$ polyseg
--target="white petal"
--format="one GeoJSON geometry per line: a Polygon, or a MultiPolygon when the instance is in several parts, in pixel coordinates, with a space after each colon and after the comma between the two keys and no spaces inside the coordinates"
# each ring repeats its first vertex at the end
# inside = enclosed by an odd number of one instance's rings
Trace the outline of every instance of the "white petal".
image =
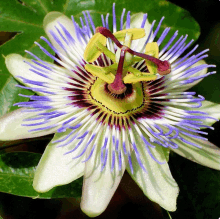
{"type": "MultiPolygon", "coordinates": [[[[52,70],[45,69],[45,68],[34,63],[29,59],[25,58],[18,54],[11,54],[7,56],[6,56],[5,60],[6,66],[10,73],[21,83],[28,87],[34,88],[33,89],[33,91],[40,95],[45,95],[44,91],[51,91],[50,88],[49,84],[58,77],[55,73],[54,75],[52,70]],[[39,74],[43,73],[46,77],[42,76],[39,74]],[[48,78],[47,79],[48,76],[52,78],[52,80],[48,78]],[[38,72],[39,73],[35,73],[34,71],[38,72]]],[[[61,75],[63,71],[65,73],[68,71],[63,69],[60,72],[61,75]]],[[[56,67],[59,71],[60,67],[56,67]]],[[[51,68],[52,69],[52,64],[50,64],[51,68]]]]}
{"type": "Polygon", "coordinates": [[[201,139],[197,139],[185,137],[186,141],[190,141],[202,147],[201,149],[196,147],[189,144],[184,143],[178,139],[172,140],[180,147],[176,149],[172,149],[174,152],[190,160],[202,165],[215,169],[220,170],[220,149],[213,144],[208,141],[205,141],[201,139]]]}
{"type": "Polygon", "coordinates": [[[22,126],[23,120],[36,115],[36,111],[35,113],[28,113],[24,111],[28,109],[22,108],[17,110],[16,110],[7,114],[0,118],[0,140],[4,141],[21,139],[37,137],[47,135],[55,132],[56,130],[57,129],[52,129],[36,132],[29,132],[30,128],[31,127],[26,126],[22,126]]]}
{"type": "MultiPolygon", "coordinates": [[[[150,32],[151,26],[147,19],[144,27],[145,31],[145,36],[142,38],[137,40],[133,40],[131,44],[131,49],[133,49],[138,52],[143,52],[145,51],[141,51],[144,49],[143,44],[144,46],[150,32]]],[[[145,14],[141,13],[137,13],[131,16],[131,21],[130,28],[140,28],[141,22],[142,24],[143,16],[145,14]]],[[[124,29],[126,26],[126,24],[124,24],[123,27],[124,29]]]]}
{"type": "MultiPolygon", "coordinates": [[[[6,66],[9,72],[20,82],[24,84],[21,79],[21,78],[18,77],[23,77],[27,79],[36,81],[41,82],[46,82],[46,78],[34,73],[31,71],[30,70],[31,67],[26,63],[25,62],[25,61],[33,64],[33,62],[29,59],[27,59],[18,54],[11,54],[7,56],[6,56],[5,60],[6,66]]],[[[35,85],[31,86],[34,87],[38,87],[35,85]]],[[[37,65],[35,64],[34,64],[35,66],[37,65]]]]}
{"type": "Polygon", "coordinates": [[[7,56],[6,56],[5,60],[6,66],[11,74],[21,83],[28,87],[34,88],[33,89],[33,91],[41,95],[45,95],[44,91],[49,92],[53,92],[59,90],[57,89],[62,89],[63,83],[68,83],[69,79],[69,75],[73,76],[72,72],[62,67],[49,63],[46,62],[41,65],[43,63],[36,64],[29,59],[25,58],[18,54],[11,54],[7,56]],[[45,76],[40,76],[43,74],[45,76]]]}
{"type": "MultiPolygon", "coordinates": [[[[209,116],[219,120],[220,118],[220,104],[214,103],[210,101],[203,101],[202,104],[202,106],[198,109],[203,112],[208,113],[209,116]]],[[[216,120],[210,119],[206,119],[204,122],[204,124],[210,126],[216,122],[216,120]]]]}
{"type": "Polygon", "coordinates": [[[64,45],[66,45],[62,37],[60,37],[58,32],[56,28],[60,29],[58,30],[64,35],[62,36],[66,36],[60,25],[61,23],[74,39],[74,40],[78,40],[77,39],[75,32],[75,28],[72,21],[68,17],[63,14],[59,12],[52,11],[47,14],[44,19],[43,24],[44,29],[54,47],[60,52],[64,55],[67,56],[65,51],[64,50],[58,43],[51,34],[51,30],[52,31],[57,35],[59,39],[63,44],[64,45]]]}
{"type": "Polygon", "coordinates": [[[34,178],[33,185],[34,189],[39,192],[46,192],[56,186],[67,184],[82,176],[84,172],[85,164],[81,162],[84,157],[83,156],[79,159],[73,159],[72,153],[63,155],[74,147],[76,142],[71,142],[73,144],[62,147],[57,147],[60,143],[52,143],[53,141],[58,140],[68,134],[71,130],[67,130],[66,133],[56,133],[53,139],[46,148],[46,149],[37,167],[34,178]]]}
{"type": "MultiPolygon", "coordinates": [[[[167,159],[165,155],[161,146],[156,146],[156,148],[151,150],[152,154],[156,158],[160,161],[164,162],[164,164],[160,164],[153,160],[150,155],[146,151],[141,154],[143,159],[142,160],[143,164],[147,171],[146,173],[140,166],[137,161],[134,152],[132,155],[132,162],[134,170],[133,175],[128,167],[127,170],[136,183],[137,183],[147,197],[151,200],[159,204],[160,206],[169,211],[176,211],[176,201],[179,191],[178,186],[171,174],[168,164],[166,160],[167,159]]],[[[139,149],[140,151],[140,146],[139,149]]]]}
{"type": "Polygon", "coordinates": [[[120,182],[125,169],[125,165],[123,161],[123,163],[121,172],[118,168],[117,164],[115,168],[111,173],[110,162],[106,165],[105,169],[101,172],[100,164],[98,156],[100,156],[100,153],[97,153],[96,156],[93,156],[86,162],[85,175],[84,174],[83,189],[81,205],[81,208],[84,213],[91,217],[95,217],[101,214],[105,210],[109,203],[120,182]]]}

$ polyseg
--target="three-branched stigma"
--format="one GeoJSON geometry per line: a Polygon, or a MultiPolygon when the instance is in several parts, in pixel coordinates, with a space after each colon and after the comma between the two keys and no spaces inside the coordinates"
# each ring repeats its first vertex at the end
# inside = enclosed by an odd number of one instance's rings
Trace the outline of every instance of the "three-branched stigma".
{"type": "Polygon", "coordinates": [[[145,54],[133,51],[130,47],[132,40],[140,39],[145,36],[145,30],[140,28],[136,28],[123,30],[116,32],[112,35],[111,31],[104,27],[97,27],[95,35],[91,38],[85,50],[84,59],[88,62],[94,62],[102,53],[111,59],[113,63],[107,67],[102,67],[94,65],[88,64],[85,65],[85,69],[95,76],[98,77],[107,83],[109,91],[113,94],[123,94],[127,89],[126,84],[132,84],[143,81],[149,81],[154,80],[157,78],[156,74],[165,75],[171,72],[169,61],[162,61],[158,59],[159,51],[158,46],[156,42],[148,43],[145,49],[145,54]],[[115,54],[106,48],[107,38],[111,39],[115,44],[118,48],[115,54]],[[132,67],[134,64],[144,60],[145,60],[148,72],[142,71],[132,67]],[[123,44],[119,43],[123,40],[123,44]]]}

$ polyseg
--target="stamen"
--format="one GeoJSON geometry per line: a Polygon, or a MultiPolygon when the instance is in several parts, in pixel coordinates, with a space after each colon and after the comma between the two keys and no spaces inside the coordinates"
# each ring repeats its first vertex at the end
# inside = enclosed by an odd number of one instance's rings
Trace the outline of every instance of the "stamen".
{"type": "Polygon", "coordinates": [[[105,37],[102,36],[104,35],[98,34],[97,33],[90,39],[89,43],[88,43],[84,53],[84,59],[88,62],[93,62],[100,56],[102,52],[97,48],[96,44],[97,42],[105,46],[107,41],[105,37]]]}

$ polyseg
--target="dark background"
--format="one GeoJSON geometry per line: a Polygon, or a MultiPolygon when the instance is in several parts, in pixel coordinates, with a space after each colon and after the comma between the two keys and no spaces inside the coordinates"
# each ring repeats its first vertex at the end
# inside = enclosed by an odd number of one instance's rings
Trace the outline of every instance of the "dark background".
{"type": "MultiPolygon", "coordinates": [[[[172,173],[180,188],[180,193],[177,204],[178,208],[176,212],[171,213],[172,219],[179,219],[183,218],[190,219],[218,219],[220,216],[220,196],[219,192],[215,193],[220,185],[218,181],[212,180],[218,173],[214,170],[207,170],[206,168],[191,162],[177,155],[172,154],[169,162],[172,173]]],[[[213,89],[208,91],[204,89],[204,92],[200,87],[196,87],[192,90],[198,91],[208,99],[220,103],[218,99],[220,87],[220,73],[218,74],[218,69],[220,70],[220,60],[219,58],[220,44],[219,36],[220,32],[220,17],[217,12],[220,8],[220,1],[216,0],[185,0],[183,1],[171,0],[171,2],[189,11],[199,24],[201,28],[201,34],[197,42],[200,46],[198,52],[210,47],[209,57],[205,61],[210,64],[215,64],[219,67],[216,68],[218,75],[213,78],[207,78],[202,83],[213,84],[213,89]]],[[[80,200],[72,199],[40,200],[34,200],[29,198],[19,197],[1,193],[0,196],[0,215],[5,219],[36,219],[43,217],[51,219],[64,218],[84,219],[88,217],[83,214],[79,207],[80,200]]],[[[152,219],[169,218],[167,213],[157,205],[151,202],[144,196],[142,192],[127,174],[125,174],[121,183],[106,211],[96,219],[115,219],[127,218],[135,217],[139,219],[145,218],[152,219]]],[[[6,152],[13,151],[25,150],[42,153],[47,142],[39,148],[34,145],[23,144],[9,149],[6,152]]],[[[218,138],[220,129],[220,122],[214,123],[215,131],[209,131],[209,140],[215,144],[220,146],[218,138]]],[[[8,33],[0,33],[0,44],[9,39],[12,35],[8,33]]]]}

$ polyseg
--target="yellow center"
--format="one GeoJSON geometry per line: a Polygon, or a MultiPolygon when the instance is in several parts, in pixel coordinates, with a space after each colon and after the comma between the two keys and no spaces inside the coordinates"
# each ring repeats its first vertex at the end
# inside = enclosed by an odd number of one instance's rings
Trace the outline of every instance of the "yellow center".
{"type": "Polygon", "coordinates": [[[127,94],[122,95],[123,98],[117,98],[119,97],[113,95],[109,92],[106,89],[106,82],[105,82],[99,78],[98,77],[96,81],[95,82],[91,87],[91,98],[97,103],[106,108],[106,110],[110,110],[118,114],[122,113],[123,114],[132,110],[134,110],[142,106],[144,101],[143,89],[141,83],[138,83],[132,84],[132,90],[130,94],[126,95],[127,94]]]}
{"type": "MultiPolygon", "coordinates": [[[[117,116],[128,116],[134,113],[139,112],[148,105],[148,95],[144,88],[145,81],[156,80],[157,68],[151,61],[145,60],[145,62],[148,68],[149,72],[142,72],[132,66],[136,63],[143,61],[142,57],[135,56],[127,52],[126,48],[130,48],[132,40],[140,39],[145,36],[145,30],[140,28],[128,29],[116,32],[113,36],[107,29],[100,27],[95,35],[90,40],[85,50],[84,59],[88,62],[85,66],[86,70],[96,77],[94,82],[89,89],[89,98],[92,103],[111,114],[117,114],[117,116]],[[123,41],[123,46],[118,48],[116,54],[111,51],[107,48],[107,38],[111,38],[116,39],[119,41],[123,41]],[[107,57],[109,57],[113,63],[111,65],[103,67],[93,63],[102,53],[107,57]],[[105,34],[101,34],[101,31],[105,31],[105,34]]],[[[159,51],[157,43],[148,43],[146,46],[146,54],[150,53],[153,57],[158,57],[159,51]]]]}

